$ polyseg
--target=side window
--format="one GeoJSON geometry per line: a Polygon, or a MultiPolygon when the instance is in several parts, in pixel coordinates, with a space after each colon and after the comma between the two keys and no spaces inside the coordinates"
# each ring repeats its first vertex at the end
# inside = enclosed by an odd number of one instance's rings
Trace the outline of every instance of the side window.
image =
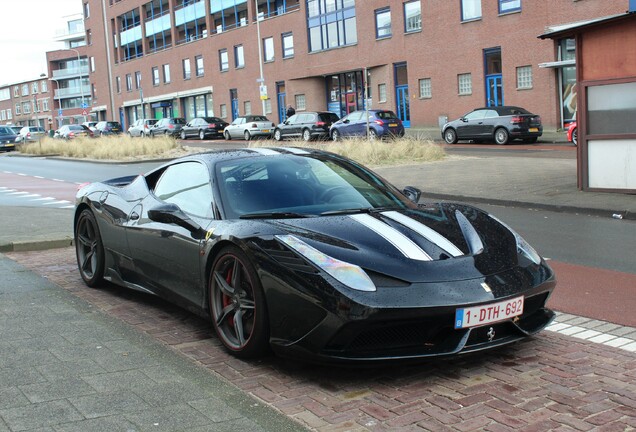
{"type": "Polygon", "coordinates": [[[467,120],[474,120],[483,119],[485,115],[486,111],[487,110],[478,110],[467,114],[464,118],[467,120]]]}
{"type": "Polygon", "coordinates": [[[293,124],[297,122],[298,116],[299,115],[295,115],[291,116],[288,120],[288,123],[291,124],[293,124]]]}
{"type": "Polygon", "coordinates": [[[499,117],[499,114],[494,110],[486,110],[485,118],[494,118],[499,117]]]}
{"type": "Polygon", "coordinates": [[[212,218],[212,192],[208,170],[204,165],[198,162],[185,162],[170,166],[163,173],[157,182],[154,188],[154,195],[160,200],[178,205],[183,211],[189,214],[200,217],[208,218],[212,218]]]}

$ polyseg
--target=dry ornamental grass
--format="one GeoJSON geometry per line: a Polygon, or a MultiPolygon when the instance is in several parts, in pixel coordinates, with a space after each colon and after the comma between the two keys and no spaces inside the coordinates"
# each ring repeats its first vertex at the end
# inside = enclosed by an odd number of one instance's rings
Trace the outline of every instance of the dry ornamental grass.
{"type": "MultiPolygon", "coordinates": [[[[35,155],[58,155],[64,157],[86,159],[122,161],[149,159],[170,159],[205,150],[182,146],[178,141],[171,137],[161,136],[154,138],[134,138],[124,135],[95,138],[77,138],[69,141],[60,139],[44,138],[41,143],[36,142],[23,145],[20,150],[23,153],[35,155]]],[[[433,142],[414,137],[404,137],[393,140],[385,140],[349,139],[337,142],[325,141],[292,141],[278,142],[271,140],[254,140],[244,144],[250,147],[301,147],[325,150],[353,159],[364,165],[380,166],[439,161],[446,157],[444,150],[433,142]]]]}

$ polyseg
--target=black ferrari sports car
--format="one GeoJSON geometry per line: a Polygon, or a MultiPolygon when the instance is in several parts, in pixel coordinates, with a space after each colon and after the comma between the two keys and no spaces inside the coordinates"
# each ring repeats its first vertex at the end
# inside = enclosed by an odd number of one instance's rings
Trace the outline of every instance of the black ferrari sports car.
{"type": "Polygon", "coordinates": [[[333,153],[296,148],[258,148],[215,151],[176,159],[144,175],[125,177],[85,186],[77,192],[74,231],[79,274],[91,288],[107,281],[121,286],[157,295],[210,319],[221,342],[234,355],[245,358],[261,356],[272,350],[280,355],[331,362],[367,362],[400,359],[418,359],[478,351],[518,341],[543,329],[555,316],[545,305],[556,284],[553,271],[524,239],[492,215],[469,205],[450,203],[418,203],[421,191],[408,186],[402,192],[362,165],[333,153]]]}

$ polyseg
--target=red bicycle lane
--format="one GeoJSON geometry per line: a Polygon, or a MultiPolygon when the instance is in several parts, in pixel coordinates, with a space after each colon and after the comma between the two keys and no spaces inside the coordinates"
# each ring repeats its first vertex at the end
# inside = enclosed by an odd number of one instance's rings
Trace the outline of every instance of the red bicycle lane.
{"type": "Polygon", "coordinates": [[[31,194],[38,194],[44,197],[50,197],[59,200],[66,200],[73,204],[78,187],[77,183],[63,181],[7,172],[0,172],[0,186],[20,192],[27,192],[31,194]]]}

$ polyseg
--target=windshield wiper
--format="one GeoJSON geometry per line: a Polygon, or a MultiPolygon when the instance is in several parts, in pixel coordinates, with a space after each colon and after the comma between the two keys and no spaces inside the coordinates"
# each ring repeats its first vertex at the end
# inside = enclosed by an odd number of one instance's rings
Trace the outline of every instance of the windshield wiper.
{"type": "Polygon", "coordinates": [[[292,212],[260,212],[256,213],[250,213],[239,216],[240,219],[260,219],[275,218],[273,219],[282,218],[305,218],[316,217],[315,215],[292,212]]]}
{"type": "Polygon", "coordinates": [[[381,207],[374,207],[352,208],[348,208],[328,211],[320,213],[320,216],[338,215],[345,214],[375,213],[386,211],[403,209],[403,207],[397,206],[385,206],[381,207]]]}

